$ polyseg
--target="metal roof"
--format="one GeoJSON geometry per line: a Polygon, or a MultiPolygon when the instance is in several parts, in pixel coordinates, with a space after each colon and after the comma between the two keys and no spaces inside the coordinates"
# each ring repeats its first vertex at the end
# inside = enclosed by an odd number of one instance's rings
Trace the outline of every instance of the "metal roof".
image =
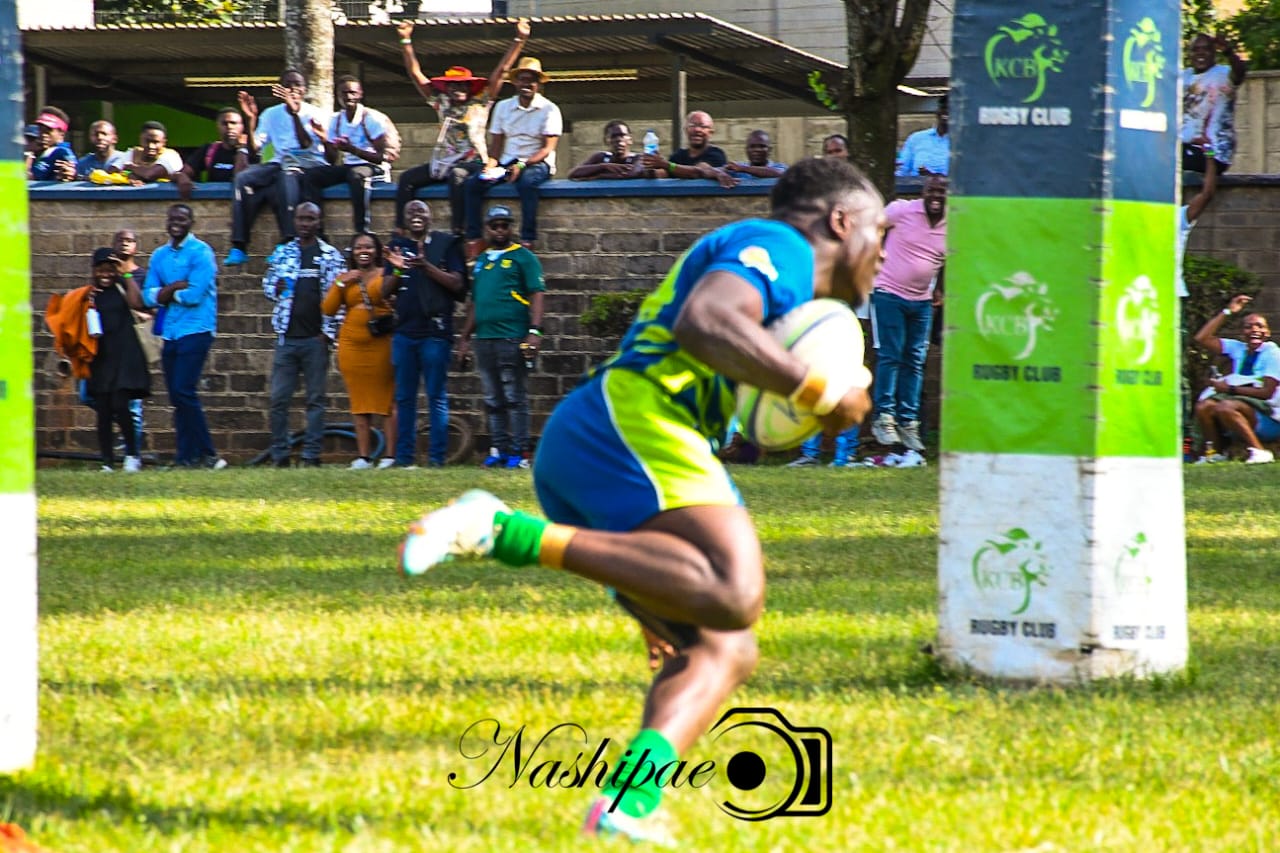
{"type": "MultiPolygon", "coordinates": [[[[798,114],[823,111],[812,96],[806,79],[815,70],[830,84],[839,80],[845,66],[701,13],[656,13],[531,18],[532,34],[524,54],[538,57],[550,73],[588,72],[625,73],[635,79],[552,80],[547,91],[571,119],[578,106],[670,103],[674,61],[683,56],[689,103],[785,100],[798,114]]],[[[46,68],[49,101],[104,100],[159,103],[211,116],[208,105],[232,102],[240,84],[229,83],[223,88],[187,88],[186,77],[276,77],[284,67],[283,24],[264,23],[168,25],[164,24],[101,25],[90,28],[34,28],[23,31],[26,61],[46,68]]],[[[335,67],[339,74],[358,64],[370,104],[386,109],[422,105],[403,69],[395,28],[361,20],[335,24],[335,67]]],[[[442,18],[418,21],[414,33],[415,49],[428,76],[458,63],[485,77],[509,45],[516,19],[442,18]]]]}

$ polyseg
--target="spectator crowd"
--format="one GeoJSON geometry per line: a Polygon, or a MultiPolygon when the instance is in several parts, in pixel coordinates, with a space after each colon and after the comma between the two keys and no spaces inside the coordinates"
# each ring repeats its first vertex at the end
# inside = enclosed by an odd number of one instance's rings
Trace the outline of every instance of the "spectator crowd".
{"type": "MultiPolygon", "coordinates": [[[[541,345],[544,283],[537,250],[539,187],[557,173],[557,147],[565,126],[559,107],[542,91],[550,79],[538,58],[522,55],[532,28],[520,20],[506,51],[485,78],[455,64],[434,77],[423,72],[413,43],[414,23],[395,25],[405,73],[440,121],[429,161],[402,169],[395,180],[395,230],[384,240],[372,231],[370,198],[374,184],[391,182],[403,146],[391,118],[366,103],[360,79],[340,77],[333,112],[308,103],[306,75],[288,68],[270,90],[277,103],[264,108],[246,91],[216,115],[217,137],[180,157],[161,122],[145,121],[132,145],[121,150],[117,126],[100,119],[87,128],[89,151],[78,157],[67,140],[72,118],[58,106],[43,106],[26,130],[28,179],[131,186],[171,182],[184,202],[198,183],[231,185],[231,242],[221,268],[244,267],[258,215],[270,206],[279,235],[262,280],[276,340],[269,384],[271,463],[284,468],[294,463],[288,413],[301,378],[306,416],[298,464],[320,465],[327,404],[325,389],[332,348],[348,390],[358,453],[351,468],[413,467],[417,462],[419,390],[425,388],[431,437],[426,463],[444,464],[448,431],[447,371],[456,358],[475,356],[493,445],[485,466],[526,468],[530,444],[526,379],[541,345]],[[351,200],[350,240],[334,241],[324,226],[324,189],[345,184],[351,200]],[[431,183],[447,186],[448,230],[433,230],[429,207],[415,195],[431,183]],[[485,198],[500,182],[513,185],[519,213],[485,198]],[[382,458],[373,459],[375,422],[387,438],[382,458]],[[515,94],[499,98],[508,83],[515,94]]],[[[178,466],[220,468],[226,464],[213,447],[197,389],[216,333],[219,260],[194,232],[195,216],[187,204],[171,206],[165,225],[169,239],[140,267],[135,232],[125,228],[93,256],[88,284],[51,302],[47,315],[57,348],[73,361],[84,401],[96,410],[103,468],[115,467],[114,424],[122,434],[124,471],[141,469],[142,400],[151,394],[149,364],[160,365],[173,414],[178,466]]],[[[941,96],[933,127],[908,135],[897,157],[896,175],[923,178],[923,198],[888,205],[892,230],[871,303],[861,307],[876,381],[870,433],[886,453],[866,456],[866,463],[909,468],[925,464],[921,411],[922,379],[935,313],[942,305],[950,145],[948,98],[941,96]]],[[[631,124],[619,119],[605,124],[601,148],[567,171],[569,180],[702,180],[732,189],[743,178],[778,178],[788,166],[773,159],[770,133],[754,129],[737,157],[714,144],[715,121],[705,110],[692,110],[685,119],[683,146],[664,154],[652,129],[637,150],[631,124]]],[[[1191,43],[1184,84],[1183,166],[1206,174],[1202,191],[1178,211],[1178,282],[1188,232],[1209,203],[1234,154],[1233,94],[1246,75],[1245,65],[1226,41],[1201,34],[1191,43]]],[[[1196,406],[1197,418],[1215,441],[1197,455],[1214,462],[1234,423],[1208,398],[1196,406]]],[[[835,440],[834,467],[853,465],[861,431],[857,426],[835,440]]],[[[816,156],[848,158],[848,138],[833,133],[816,156]]],[[[817,464],[822,438],[805,444],[794,466],[817,464]]],[[[1256,438],[1244,437],[1252,461],[1270,461],[1256,438]]],[[[1196,341],[1213,352],[1235,353],[1211,336],[1196,341]]]]}

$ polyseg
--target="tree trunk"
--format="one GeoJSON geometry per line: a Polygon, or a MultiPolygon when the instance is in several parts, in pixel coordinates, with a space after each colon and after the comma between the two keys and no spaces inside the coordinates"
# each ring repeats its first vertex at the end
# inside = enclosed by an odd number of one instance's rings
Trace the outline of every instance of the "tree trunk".
{"type": "Polygon", "coordinates": [[[851,160],[865,171],[887,199],[892,199],[895,190],[894,169],[897,147],[897,88],[915,63],[924,37],[930,0],[903,0],[900,12],[898,0],[845,0],[849,62],[842,83],[838,101],[847,124],[851,160]]]}
{"type": "Polygon", "coordinates": [[[327,111],[334,110],[333,79],[334,29],[329,0],[286,0],[285,21],[285,43],[286,67],[299,70],[306,76],[308,84],[307,101],[327,111]]]}

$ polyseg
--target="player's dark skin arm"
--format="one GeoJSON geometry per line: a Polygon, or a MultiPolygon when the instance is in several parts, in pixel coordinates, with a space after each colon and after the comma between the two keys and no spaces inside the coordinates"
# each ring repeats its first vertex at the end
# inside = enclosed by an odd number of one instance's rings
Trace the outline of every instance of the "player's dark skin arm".
{"type": "Polygon", "coordinates": [[[694,288],[674,325],[674,334],[679,345],[696,358],[727,378],[786,396],[796,389],[805,378],[806,367],[786,352],[761,326],[764,309],[760,293],[738,276],[724,271],[713,271],[705,276],[694,288]]]}
{"type": "MultiPolygon", "coordinates": [[[[759,292],[736,274],[723,271],[713,271],[700,280],[691,293],[674,326],[675,336],[682,348],[723,376],[788,397],[805,379],[807,368],[783,349],[761,325],[764,309],[759,292]]],[[[870,413],[871,401],[865,389],[850,388],[834,410],[820,418],[825,433],[834,435],[863,420],[870,413]]]]}

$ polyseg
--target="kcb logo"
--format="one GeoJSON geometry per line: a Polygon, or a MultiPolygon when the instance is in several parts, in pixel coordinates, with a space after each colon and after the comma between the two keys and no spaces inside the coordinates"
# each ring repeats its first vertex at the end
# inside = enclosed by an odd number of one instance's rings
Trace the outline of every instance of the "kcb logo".
{"type": "Polygon", "coordinates": [[[1007,83],[1015,84],[1014,88],[1030,92],[1022,98],[1022,103],[1035,103],[1045,91],[1048,72],[1060,73],[1069,54],[1062,46],[1062,41],[1058,36],[1058,26],[1047,23],[1041,15],[1030,13],[1003,26],[987,41],[984,52],[985,67],[990,78],[998,88],[1007,83]]]}
{"type": "Polygon", "coordinates": [[[1154,286],[1146,275],[1141,275],[1134,280],[1117,303],[1115,322],[1119,337],[1127,351],[1138,353],[1134,363],[1138,365],[1146,364],[1153,355],[1160,318],[1158,307],[1158,295],[1154,286]]]}
{"type": "Polygon", "coordinates": [[[1146,87],[1144,98],[1140,106],[1145,109],[1154,103],[1157,92],[1157,84],[1163,77],[1166,61],[1162,46],[1162,36],[1151,18],[1147,17],[1141,20],[1130,32],[1123,49],[1123,72],[1126,85],[1131,89],[1146,87]]]}
{"type": "Polygon", "coordinates": [[[1058,312],[1048,294],[1048,285],[1039,282],[1027,272],[1019,271],[1011,275],[1002,283],[991,283],[978,299],[975,306],[975,319],[978,332],[986,339],[1004,339],[1015,353],[1010,357],[1016,361],[1026,360],[1034,352],[1040,333],[1052,331],[1058,312]]]}
{"type": "Polygon", "coordinates": [[[1020,528],[1012,528],[999,536],[988,540],[976,551],[971,561],[972,574],[975,585],[985,598],[998,600],[1010,608],[1010,615],[1020,615],[1030,608],[1034,587],[1047,587],[1050,567],[1041,542],[1032,540],[1028,532],[1020,528]]]}
{"type": "Polygon", "coordinates": [[[1144,532],[1138,532],[1122,546],[1113,566],[1113,580],[1116,592],[1120,596],[1140,597],[1146,595],[1151,591],[1152,581],[1150,569],[1153,560],[1152,547],[1144,532]]]}

